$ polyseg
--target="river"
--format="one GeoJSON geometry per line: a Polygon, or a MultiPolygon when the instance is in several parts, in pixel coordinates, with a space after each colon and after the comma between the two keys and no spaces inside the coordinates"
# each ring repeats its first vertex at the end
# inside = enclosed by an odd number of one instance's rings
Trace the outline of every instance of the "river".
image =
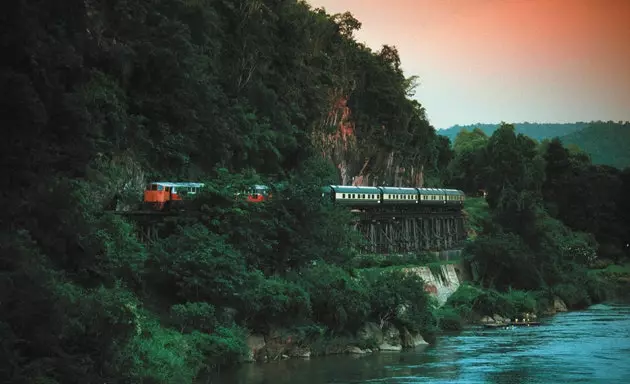
{"type": "Polygon", "coordinates": [[[506,330],[487,330],[477,327],[466,330],[458,334],[440,336],[434,345],[403,352],[384,352],[358,356],[342,355],[314,358],[307,360],[293,359],[263,364],[246,364],[232,371],[222,372],[219,376],[211,379],[210,383],[268,384],[383,383],[570,383],[630,383],[630,306],[600,304],[583,311],[563,313],[542,320],[543,325],[536,327],[522,327],[506,330]]]}

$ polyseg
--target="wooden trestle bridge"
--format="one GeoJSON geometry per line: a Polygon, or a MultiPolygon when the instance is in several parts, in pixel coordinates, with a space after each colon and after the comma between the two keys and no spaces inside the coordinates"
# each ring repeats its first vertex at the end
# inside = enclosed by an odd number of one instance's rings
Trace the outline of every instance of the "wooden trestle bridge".
{"type": "Polygon", "coordinates": [[[386,254],[416,253],[429,250],[435,251],[452,249],[460,247],[467,236],[464,224],[464,215],[460,212],[440,212],[428,210],[420,211],[411,210],[398,212],[374,212],[366,211],[359,213],[358,219],[355,223],[355,227],[364,237],[366,241],[365,253],[386,254]]]}
{"type": "MultiPolygon", "coordinates": [[[[421,211],[415,210],[391,212],[365,210],[356,214],[356,219],[353,224],[355,229],[363,235],[365,243],[361,250],[366,253],[387,254],[417,253],[430,250],[435,251],[454,249],[460,247],[467,236],[464,224],[464,217],[461,211],[449,212],[441,212],[428,209],[421,211]]],[[[111,213],[131,217],[136,222],[141,240],[145,242],[151,242],[159,238],[159,229],[168,223],[168,219],[183,213],[179,212],[136,211],[107,211],[111,213]]]]}

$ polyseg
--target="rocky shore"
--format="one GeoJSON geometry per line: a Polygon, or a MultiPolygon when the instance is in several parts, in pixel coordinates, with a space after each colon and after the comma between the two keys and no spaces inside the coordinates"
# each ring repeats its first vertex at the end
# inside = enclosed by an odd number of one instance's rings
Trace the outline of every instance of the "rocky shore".
{"type": "Polygon", "coordinates": [[[385,323],[382,328],[378,324],[371,322],[366,322],[357,332],[353,340],[339,339],[336,343],[333,339],[324,346],[319,346],[315,352],[313,346],[293,343],[293,337],[285,335],[278,331],[272,331],[267,335],[253,334],[248,337],[247,342],[249,353],[246,362],[262,362],[292,358],[309,358],[316,355],[351,354],[365,354],[380,351],[400,351],[404,349],[409,349],[428,344],[420,334],[413,333],[405,328],[400,329],[389,323],[385,323]]]}
{"type": "MultiPolygon", "coordinates": [[[[399,329],[391,323],[384,323],[382,327],[372,322],[366,322],[356,333],[352,339],[342,338],[330,340],[324,345],[317,346],[296,342],[294,337],[281,330],[275,330],[266,335],[252,334],[248,336],[247,341],[249,352],[246,362],[265,362],[283,359],[296,358],[308,358],[315,356],[342,354],[354,354],[359,355],[383,351],[396,352],[405,349],[410,349],[429,344],[420,334],[414,333],[405,328],[399,329]]],[[[508,324],[514,319],[498,314],[483,314],[479,319],[478,323],[483,325],[488,324],[508,324]]],[[[560,298],[555,298],[551,306],[541,311],[540,315],[547,316],[568,311],[566,304],[560,298]]],[[[523,313],[516,317],[519,321],[535,321],[538,315],[534,313],[523,313]]]]}

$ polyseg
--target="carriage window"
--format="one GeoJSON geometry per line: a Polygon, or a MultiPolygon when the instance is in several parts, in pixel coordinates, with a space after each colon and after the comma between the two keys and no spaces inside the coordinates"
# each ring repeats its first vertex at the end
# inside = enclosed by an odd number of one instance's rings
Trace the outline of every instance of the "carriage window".
{"type": "Polygon", "coordinates": [[[164,189],[164,187],[160,185],[157,185],[157,190],[159,191],[163,191],[164,189]]]}
{"type": "Polygon", "coordinates": [[[344,192],[342,195],[343,200],[344,199],[346,198],[346,194],[344,192]]]}
{"type": "Polygon", "coordinates": [[[166,192],[170,192],[171,191],[171,187],[166,187],[165,190],[166,192]]]}

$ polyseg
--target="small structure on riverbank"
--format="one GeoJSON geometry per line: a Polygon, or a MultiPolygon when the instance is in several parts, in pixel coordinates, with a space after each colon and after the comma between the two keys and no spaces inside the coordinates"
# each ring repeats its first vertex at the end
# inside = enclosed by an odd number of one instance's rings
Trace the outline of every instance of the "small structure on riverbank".
{"type": "Polygon", "coordinates": [[[543,324],[541,322],[531,321],[525,321],[517,322],[519,321],[515,321],[513,322],[504,323],[496,324],[484,324],[484,327],[489,329],[493,329],[512,328],[517,326],[521,327],[538,326],[543,324]]]}

